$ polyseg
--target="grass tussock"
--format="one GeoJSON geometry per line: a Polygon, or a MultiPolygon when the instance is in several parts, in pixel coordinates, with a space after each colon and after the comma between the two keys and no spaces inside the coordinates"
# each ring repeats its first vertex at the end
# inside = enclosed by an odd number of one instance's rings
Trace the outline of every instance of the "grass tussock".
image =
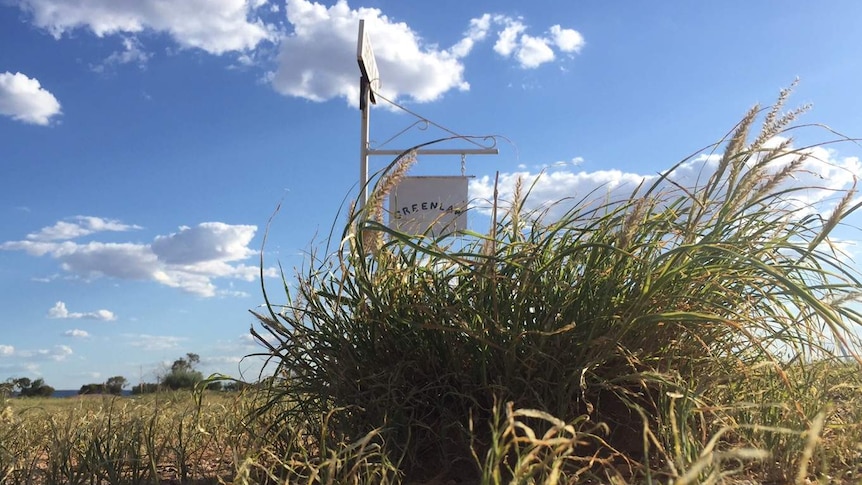
{"type": "MultiPolygon", "coordinates": [[[[857,207],[854,189],[834,195],[835,208],[804,205],[805,187],[791,185],[812,152],[793,148],[789,132],[799,111],[782,112],[788,89],[771,109],[752,108],[727,137],[712,148],[721,158],[694,186],[681,186],[669,176],[689,159],[622,199],[562,201],[555,208],[529,211],[530,189],[521,185],[509,207],[494,199],[490,233],[434,238],[395,233],[381,222],[382,195],[350,215],[334,251],[310,257],[294,288],[286,284],[287,304],[260,315],[260,338],[277,367],[262,414],[288,403],[270,424],[276,434],[302,421],[321,462],[346,443],[375,442],[374,455],[410,480],[455,479],[488,483],[565,483],[594,479],[614,482],[717,483],[742,473],[798,483],[833,469],[850,470],[858,456],[858,417],[839,396],[858,388],[859,381],[835,381],[835,371],[858,372],[859,275],[831,243],[830,235],[857,207]],[[852,360],[839,360],[838,349],[852,360]]],[[[406,169],[400,158],[381,178],[375,193],[381,193],[406,169]]]]}

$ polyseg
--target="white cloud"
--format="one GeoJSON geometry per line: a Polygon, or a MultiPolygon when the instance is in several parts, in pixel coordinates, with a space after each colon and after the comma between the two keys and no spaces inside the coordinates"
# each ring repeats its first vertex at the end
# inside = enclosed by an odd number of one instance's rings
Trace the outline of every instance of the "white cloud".
{"type": "Polygon", "coordinates": [[[52,350],[46,351],[40,350],[40,355],[44,355],[56,361],[63,361],[69,356],[73,354],[73,350],[69,346],[65,345],[56,345],[52,350]]]}
{"type": "MultiPolygon", "coordinates": [[[[64,345],[56,345],[50,349],[24,350],[18,350],[11,346],[0,345],[0,356],[9,357],[13,356],[17,358],[25,359],[30,362],[50,360],[57,361],[63,361],[74,353],[71,347],[64,345]]],[[[38,366],[32,365],[26,365],[26,369],[38,372],[38,366]]]]}
{"type": "MultiPolygon", "coordinates": [[[[612,191],[619,197],[629,194],[641,181],[652,177],[633,173],[628,173],[617,170],[601,170],[593,172],[573,172],[565,170],[553,170],[542,173],[535,173],[527,171],[500,174],[498,188],[501,200],[510,201],[516,182],[520,178],[524,187],[531,187],[525,208],[529,210],[550,209],[551,217],[558,216],[586,197],[586,201],[605,200],[612,191]]],[[[477,200],[477,207],[485,213],[490,205],[484,202],[492,200],[495,180],[487,175],[473,180],[470,184],[470,197],[477,200]]]]}
{"type": "MultiPolygon", "coordinates": [[[[647,185],[658,179],[656,174],[642,174],[617,170],[572,171],[565,165],[554,165],[542,173],[524,171],[499,174],[498,188],[501,200],[510,201],[517,180],[521,177],[523,186],[532,187],[525,208],[529,210],[548,210],[549,217],[557,217],[577,203],[591,203],[620,200],[628,197],[637,186],[643,182],[647,185]]],[[[824,204],[829,208],[841,198],[836,192],[848,189],[854,184],[854,174],[862,173],[862,161],[856,157],[839,157],[834,150],[820,147],[803,150],[808,156],[793,178],[787,180],[781,188],[810,187],[788,194],[787,207],[794,209],[799,216],[811,213],[815,205],[824,204]]],[[[704,177],[713,171],[721,158],[720,154],[703,154],[682,164],[669,174],[669,179],[684,187],[692,187],[705,182],[704,177]]],[[[488,213],[494,189],[494,179],[488,175],[473,180],[470,184],[470,195],[481,212],[488,213]]],[[[789,154],[779,158],[768,167],[773,174],[795,159],[796,154],[789,154]]],[[[574,157],[572,163],[582,163],[581,157],[574,157]]],[[[783,139],[777,138],[769,143],[776,144],[783,139]]],[[[673,190],[669,183],[666,188],[673,190]]]]}
{"type": "Polygon", "coordinates": [[[537,37],[533,37],[525,34],[520,37],[520,46],[515,56],[522,67],[526,69],[535,68],[542,64],[555,60],[555,55],[549,44],[548,39],[537,37]]]}
{"type": "Polygon", "coordinates": [[[30,279],[33,281],[43,283],[49,283],[62,277],[59,273],[56,273],[51,275],[42,277],[34,277],[30,279]]]}
{"type": "Polygon", "coordinates": [[[112,243],[92,242],[81,244],[66,241],[61,243],[53,243],[50,253],[53,257],[61,261],[61,268],[66,271],[87,278],[97,278],[103,276],[112,277],[121,279],[144,280],[151,278],[155,268],[160,262],[147,245],[132,243],[112,243]]]}
{"type": "Polygon", "coordinates": [[[504,25],[504,29],[498,33],[498,38],[493,48],[495,52],[505,57],[509,57],[518,45],[518,38],[526,29],[522,22],[505,16],[498,15],[494,17],[495,23],[504,25]]]}
{"type": "Polygon", "coordinates": [[[102,309],[91,312],[69,312],[64,302],[58,301],[48,312],[48,317],[56,319],[88,319],[104,321],[116,321],[116,315],[112,312],[108,310],[102,309]]]}
{"type": "MultiPolygon", "coordinates": [[[[242,334],[238,337],[239,343],[246,352],[250,353],[261,350],[265,345],[250,333],[242,334]]],[[[280,345],[279,338],[269,332],[259,331],[258,334],[268,343],[276,347],[280,345]]]]}
{"type": "Polygon", "coordinates": [[[153,280],[168,287],[178,288],[190,293],[208,297],[216,295],[216,286],[212,282],[210,277],[206,275],[196,274],[180,270],[160,270],[153,273],[153,280]]]}
{"type": "MultiPolygon", "coordinates": [[[[862,173],[862,161],[857,157],[840,157],[834,149],[820,146],[797,150],[792,146],[788,146],[786,154],[777,157],[766,167],[770,173],[776,173],[801,155],[806,156],[793,176],[785,181],[780,189],[805,188],[788,194],[784,202],[801,216],[811,214],[814,210],[814,206],[825,201],[836,201],[843,195],[838,193],[849,188],[854,184],[858,173],[862,173]]],[[[701,154],[671,173],[673,180],[681,180],[690,184],[702,176],[701,170],[711,171],[721,159],[721,154],[701,154]]],[[[788,138],[777,136],[764,143],[765,148],[773,148],[785,142],[788,138]]]]}
{"type": "Polygon", "coordinates": [[[491,15],[486,13],[482,17],[476,18],[470,20],[470,26],[465,37],[451,48],[451,53],[456,57],[461,58],[465,57],[470,53],[476,42],[480,42],[486,38],[491,24],[491,15]]]}
{"type": "Polygon", "coordinates": [[[185,338],[172,336],[159,336],[144,334],[128,334],[124,336],[130,341],[130,345],[150,351],[164,350],[173,349],[179,347],[180,343],[186,340],[185,338]]]}
{"type": "Polygon", "coordinates": [[[345,0],[340,0],[330,7],[306,0],[288,0],[286,4],[286,16],[294,32],[282,39],[278,60],[279,66],[270,78],[274,89],[283,94],[321,102],[342,96],[352,105],[357,105],[359,96],[356,45],[359,20],[363,18],[371,41],[381,76],[381,93],[390,98],[405,96],[419,102],[433,101],[451,89],[468,90],[470,85],[464,80],[464,66],[459,59],[471,51],[472,43],[484,37],[483,26],[490,22],[483,17],[471,22],[470,29],[464,37],[471,41],[459,41],[452,49],[441,49],[436,45],[427,43],[405,23],[392,20],[374,8],[351,9],[345,0]]]}
{"type": "Polygon", "coordinates": [[[181,226],[179,232],[164,236],[157,236],[151,246],[152,250],[160,260],[167,263],[189,265],[199,263],[233,261],[245,259],[255,253],[248,246],[256,231],[256,226],[248,225],[230,225],[219,222],[205,222],[195,227],[181,226]]]}
{"type": "Polygon", "coordinates": [[[87,331],[79,329],[72,329],[64,332],[64,336],[66,336],[74,338],[88,338],[90,335],[87,331]]]}
{"type": "Polygon", "coordinates": [[[141,229],[141,226],[123,224],[117,220],[88,216],[78,216],[71,218],[74,222],[59,221],[55,225],[43,228],[39,232],[28,234],[27,239],[39,241],[67,240],[89,235],[97,232],[110,231],[120,232],[132,230],[141,229]]]}
{"type": "MultiPolygon", "coordinates": [[[[345,98],[352,107],[358,104],[359,91],[355,56],[358,22],[363,19],[372,42],[381,76],[380,94],[392,99],[404,97],[417,102],[431,102],[452,90],[469,91],[463,59],[496,28],[499,32],[493,48],[505,58],[513,57],[523,68],[533,68],[555,59],[554,47],[562,52],[576,53],[584,43],[578,31],[553,25],[546,36],[529,36],[521,19],[486,13],[469,20],[467,29],[458,41],[446,48],[425,39],[405,22],[393,20],[377,8],[351,8],[346,0],[338,0],[330,6],[310,0],[286,0],[284,6],[259,0],[186,0],[179,2],[153,0],[9,0],[27,14],[29,22],[59,38],[80,29],[87,30],[99,37],[119,36],[123,47],[92,68],[100,72],[111,66],[132,63],[144,67],[151,56],[139,40],[147,33],[165,33],[182,48],[198,48],[215,55],[232,52],[237,54],[237,66],[248,66],[267,56],[272,43],[279,43],[276,68],[264,76],[280,94],[316,101],[345,98]],[[261,16],[284,15],[286,28],[266,23],[261,16]]],[[[43,115],[38,123],[48,123],[43,115]]]]}
{"type": "Polygon", "coordinates": [[[220,356],[203,357],[202,361],[202,365],[209,366],[209,365],[228,364],[237,364],[241,362],[243,358],[242,356],[235,356],[224,355],[220,356]]]}
{"type": "Polygon", "coordinates": [[[585,40],[581,34],[575,30],[571,29],[565,29],[558,25],[554,25],[549,29],[553,43],[563,52],[570,53],[579,53],[585,44],[585,40]]]}
{"type": "Polygon", "coordinates": [[[388,98],[407,97],[418,102],[434,101],[450,90],[468,90],[463,59],[471,53],[477,43],[484,41],[492,30],[497,30],[497,39],[492,49],[505,58],[514,58],[523,69],[531,69],[556,59],[554,48],[569,54],[577,53],[585,43],[581,34],[574,30],[554,25],[545,36],[530,36],[521,18],[486,13],[470,20],[466,32],[453,46],[444,48],[425,40],[406,23],[393,20],[374,8],[351,8],[345,0],[339,0],[329,7],[311,0],[287,0],[285,12],[294,32],[282,38],[277,69],[268,77],[275,89],[282,94],[318,101],[342,97],[352,106],[357,106],[359,95],[356,61],[356,37],[359,20],[364,19],[378,65],[381,81],[380,93],[388,98]]]}
{"type": "Polygon", "coordinates": [[[494,46],[494,51],[506,58],[513,57],[522,69],[531,69],[536,68],[543,64],[553,61],[557,56],[552,47],[556,47],[560,51],[571,55],[580,52],[585,43],[583,36],[575,30],[561,27],[560,25],[552,25],[546,36],[533,36],[526,33],[527,28],[520,17],[516,19],[503,15],[497,15],[493,17],[495,24],[504,27],[497,33],[497,40],[494,46]]]}
{"type": "Polygon", "coordinates": [[[33,124],[48,125],[53,117],[61,114],[61,105],[52,93],[43,88],[38,80],[27,76],[19,72],[13,74],[9,71],[0,74],[0,115],[8,116],[17,121],[33,124]]]}
{"type": "MultiPolygon", "coordinates": [[[[109,277],[128,280],[151,281],[205,297],[211,297],[220,294],[213,281],[216,277],[253,281],[260,276],[260,268],[239,262],[256,254],[249,246],[257,228],[249,225],[231,225],[219,222],[206,222],[193,227],[182,226],[177,233],[156,237],[152,244],[130,243],[109,243],[94,241],[79,243],[66,239],[108,230],[118,231],[138,227],[98,218],[79,218],[77,223],[60,222],[29,235],[26,240],[1,243],[0,250],[12,250],[23,251],[34,256],[48,256],[57,260],[64,271],[73,275],[89,279],[101,277],[109,277]]],[[[277,270],[269,268],[265,270],[265,276],[276,276],[277,270]]]]}
{"type": "Polygon", "coordinates": [[[182,47],[201,49],[212,54],[253,49],[260,43],[275,38],[274,29],[266,24],[257,16],[255,10],[262,4],[245,0],[186,0],[175,2],[159,0],[12,0],[23,10],[28,13],[33,24],[50,32],[56,39],[79,28],[87,29],[99,37],[116,34],[137,34],[148,30],[167,34],[182,47]]]}
{"type": "Polygon", "coordinates": [[[247,298],[251,296],[251,294],[245,291],[232,289],[234,284],[230,284],[231,289],[223,290],[218,290],[218,295],[224,297],[247,298]]]}
{"type": "Polygon", "coordinates": [[[151,54],[145,51],[140,41],[135,36],[129,36],[122,39],[123,50],[114,52],[105,59],[99,64],[93,67],[93,70],[97,72],[103,72],[111,66],[136,63],[142,70],[151,57],[151,54]]]}

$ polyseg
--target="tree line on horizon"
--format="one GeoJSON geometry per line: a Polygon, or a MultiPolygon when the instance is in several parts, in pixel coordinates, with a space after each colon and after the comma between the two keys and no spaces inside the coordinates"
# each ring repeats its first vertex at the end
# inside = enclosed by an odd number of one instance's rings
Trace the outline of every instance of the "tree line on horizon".
{"type": "MultiPolygon", "coordinates": [[[[169,371],[159,378],[157,382],[142,382],[131,387],[131,394],[135,395],[146,394],[167,390],[193,389],[204,380],[204,376],[195,366],[200,363],[200,355],[193,353],[187,353],[184,357],[180,357],[173,362],[169,371]]],[[[32,380],[26,377],[11,377],[0,383],[0,397],[51,397],[56,389],[46,384],[43,378],[32,380]]],[[[102,383],[91,383],[83,385],[78,392],[79,395],[110,394],[115,395],[121,395],[129,383],[125,377],[120,375],[111,377],[102,383]]],[[[234,391],[240,389],[240,384],[235,382],[224,384],[220,381],[213,381],[206,384],[206,389],[213,390],[234,391]]]]}
{"type": "Polygon", "coordinates": [[[20,397],[49,397],[53,395],[55,389],[44,382],[44,379],[40,378],[33,380],[27,377],[15,378],[10,377],[4,382],[0,383],[0,397],[10,397],[17,394],[20,397]]]}

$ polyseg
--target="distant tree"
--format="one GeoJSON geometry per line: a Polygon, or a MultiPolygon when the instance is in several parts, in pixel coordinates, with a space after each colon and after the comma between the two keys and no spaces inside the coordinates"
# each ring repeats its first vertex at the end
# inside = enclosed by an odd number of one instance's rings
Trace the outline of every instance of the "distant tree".
{"type": "Polygon", "coordinates": [[[91,384],[86,384],[82,386],[78,392],[79,395],[96,394],[103,394],[106,392],[106,388],[105,384],[100,383],[96,384],[95,382],[91,384]]]}
{"type": "Polygon", "coordinates": [[[122,376],[115,376],[110,378],[106,381],[104,385],[108,393],[116,395],[121,395],[123,388],[127,386],[128,382],[126,378],[122,376]]]}
{"type": "Polygon", "coordinates": [[[125,377],[121,376],[116,376],[109,378],[105,383],[92,383],[83,385],[78,392],[79,395],[88,394],[108,394],[121,395],[123,388],[127,386],[127,381],[125,377]]]}
{"type": "Polygon", "coordinates": [[[171,367],[171,372],[194,371],[194,366],[200,362],[200,358],[198,354],[192,353],[187,353],[185,358],[180,358],[174,361],[171,367]]]}
{"type": "Polygon", "coordinates": [[[162,383],[164,387],[172,390],[183,389],[191,389],[195,387],[197,383],[203,380],[203,374],[197,371],[172,371],[163,378],[162,383]]]}
{"type": "Polygon", "coordinates": [[[31,381],[28,377],[19,378],[13,379],[13,385],[19,392],[24,389],[29,389],[31,385],[31,381]]]}
{"type": "Polygon", "coordinates": [[[149,394],[159,391],[160,385],[156,383],[141,383],[130,388],[133,395],[149,394]]]}
{"type": "Polygon", "coordinates": [[[15,388],[14,379],[10,378],[0,384],[0,398],[5,398],[10,397],[14,394],[15,388]]]}
{"type": "Polygon", "coordinates": [[[174,390],[179,389],[190,389],[195,387],[203,378],[203,374],[195,369],[195,365],[200,362],[200,358],[198,354],[192,353],[187,353],[185,357],[182,357],[174,361],[169,372],[161,379],[161,384],[166,388],[174,390]]]}
{"type": "Polygon", "coordinates": [[[244,382],[232,380],[227,382],[222,386],[222,390],[226,392],[236,392],[241,391],[251,386],[251,385],[244,382]]]}
{"type": "Polygon", "coordinates": [[[15,385],[18,389],[18,395],[21,397],[48,397],[52,396],[55,390],[53,387],[45,384],[44,379],[40,378],[32,381],[28,378],[19,378],[14,381],[15,385]]]}

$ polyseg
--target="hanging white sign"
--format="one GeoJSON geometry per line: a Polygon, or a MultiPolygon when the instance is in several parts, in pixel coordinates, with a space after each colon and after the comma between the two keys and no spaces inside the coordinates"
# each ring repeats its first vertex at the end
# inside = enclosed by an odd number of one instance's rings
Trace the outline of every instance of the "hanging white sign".
{"type": "Polygon", "coordinates": [[[426,234],[438,236],[467,229],[468,184],[469,176],[413,176],[402,179],[389,195],[389,227],[408,234],[426,234]]]}

